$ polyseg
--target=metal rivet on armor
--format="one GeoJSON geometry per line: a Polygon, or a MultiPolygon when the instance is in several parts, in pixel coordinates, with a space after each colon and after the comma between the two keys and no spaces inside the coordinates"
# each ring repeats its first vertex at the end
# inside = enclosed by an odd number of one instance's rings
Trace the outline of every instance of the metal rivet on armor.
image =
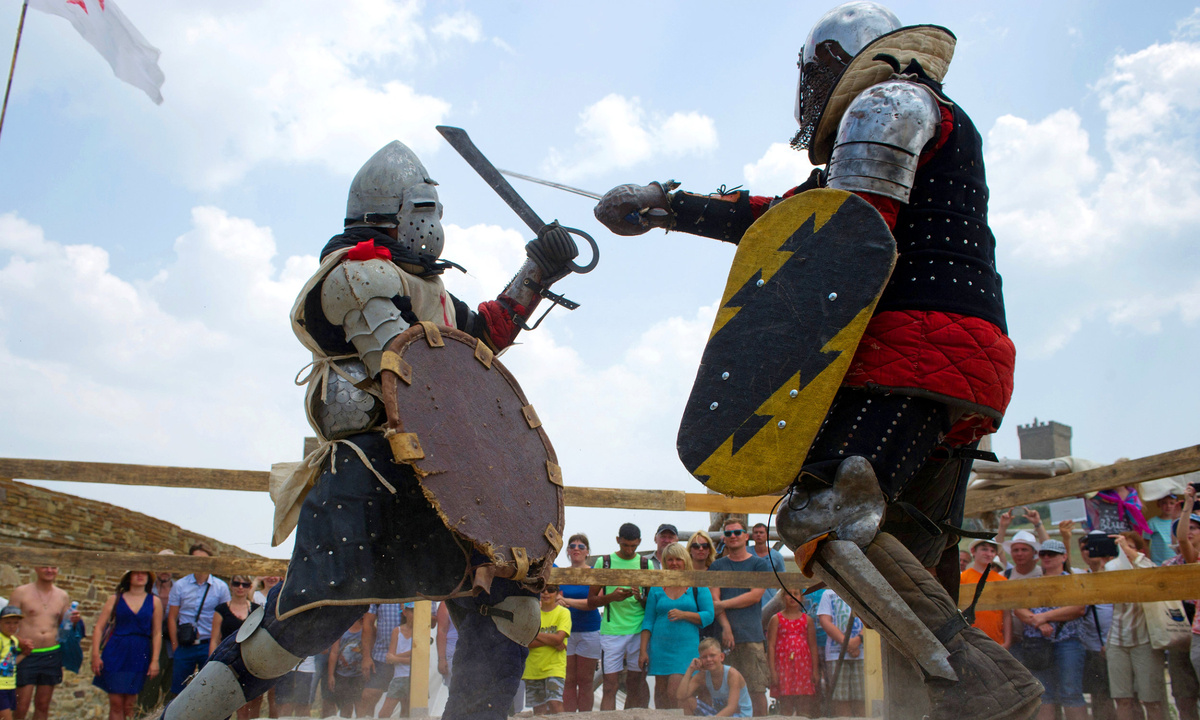
{"type": "Polygon", "coordinates": [[[718,402],[714,402],[710,404],[709,409],[712,410],[716,410],[718,407],[718,402]]]}
{"type": "Polygon", "coordinates": [[[781,430],[782,429],[786,427],[786,421],[780,421],[778,422],[778,426],[781,430]]]}
{"type": "Polygon", "coordinates": [[[347,542],[347,538],[345,537],[343,537],[342,540],[342,542],[347,542]]]}
{"type": "Polygon", "coordinates": [[[342,505],[340,504],[338,504],[337,507],[338,510],[342,509],[342,505]]]}
{"type": "Polygon", "coordinates": [[[359,544],[358,549],[363,550],[364,548],[364,546],[359,544]]]}
{"type": "Polygon", "coordinates": [[[334,586],[336,585],[336,581],[331,580],[329,583],[330,586],[334,586]]]}
{"type": "Polygon", "coordinates": [[[763,287],[765,284],[765,280],[761,279],[759,279],[756,283],[757,288],[758,287],[763,287]]]}
{"type": "Polygon", "coordinates": [[[832,292],[828,294],[827,299],[830,301],[835,301],[837,298],[837,294],[836,292],[832,292]]]}
{"type": "Polygon", "coordinates": [[[331,550],[329,550],[328,553],[329,555],[333,555],[333,551],[331,550]]]}
{"type": "Polygon", "coordinates": [[[723,372],[721,376],[722,381],[723,380],[728,380],[729,376],[729,372],[723,372]]]}
{"type": "Polygon", "coordinates": [[[317,544],[315,547],[315,549],[319,550],[321,546],[319,545],[321,544],[317,544]]]}
{"type": "Polygon", "coordinates": [[[798,390],[794,389],[789,392],[789,397],[794,398],[798,397],[798,390]]]}
{"type": "Polygon", "coordinates": [[[367,583],[367,578],[363,577],[362,579],[361,577],[361,581],[365,583],[366,581],[367,583]]]}
{"type": "Polygon", "coordinates": [[[303,593],[301,594],[306,593],[306,589],[301,589],[300,592],[303,593]]]}

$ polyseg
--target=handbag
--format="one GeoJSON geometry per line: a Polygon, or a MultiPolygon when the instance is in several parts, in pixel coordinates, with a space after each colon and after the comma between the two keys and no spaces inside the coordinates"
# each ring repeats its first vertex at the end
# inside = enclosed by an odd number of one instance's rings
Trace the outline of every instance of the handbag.
{"type": "MultiPolygon", "coordinates": [[[[1054,639],[1041,636],[1034,637],[1024,636],[1021,643],[1021,662],[1031,671],[1041,671],[1050,668],[1054,663],[1055,658],[1054,639]]],[[[1056,639],[1063,628],[1063,623],[1058,623],[1053,637],[1056,639]]]]}
{"type": "Polygon", "coordinates": [[[1181,600],[1141,603],[1152,648],[1156,650],[1172,649],[1177,650],[1186,650],[1190,648],[1192,632],[1181,600]]]}
{"type": "Polygon", "coordinates": [[[182,623],[178,624],[176,638],[179,647],[189,647],[197,645],[200,641],[198,628],[196,624],[199,620],[211,583],[207,583],[194,619],[193,623],[182,623]]]}

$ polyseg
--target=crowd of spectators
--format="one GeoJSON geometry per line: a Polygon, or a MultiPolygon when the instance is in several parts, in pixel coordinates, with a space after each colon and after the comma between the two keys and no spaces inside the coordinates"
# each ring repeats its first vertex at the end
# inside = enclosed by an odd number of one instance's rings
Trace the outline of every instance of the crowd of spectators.
{"type": "MultiPolygon", "coordinates": [[[[641,552],[641,529],[629,522],[619,526],[614,551],[595,556],[585,534],[570,536],[565,551],[572,568],[713,572],[712,586],[547,586],[540,596],[541,624],[530,651],[513,712],[530,705],[535,715],[591,711],[599,676],[602,710],[616,710],[622,689],[625,708],[681,709],[685,714],[744,717],[753,715],[860,716],[864,714],[863,624],[837,594],[823,588],[798,596],[776,589],[737,587],[736,573],[783,572],[785,559],[769,543],[767,526],[730,519],[717,534],[698,530],[683,541],[672,523],[658,526],[652,551],[641,552]]],[[[1119,720],[1167,720],[1169,686],[1177,720],[1199,720],[1200,619],[1194,619],[1194,602],[1183,603],[1190,629],[1161,630],[1160,607],[1131,602],[975,611],[970,621],[1025,664],[1045,688],[1038,720],[1119,720]]],[[[205,572],[184,576],[133,570],[125,573],[93,624],[90,662],[95,684],[109,695],[109,720],[145,715],[177,694],[225,636],[234,635],[282,578],[234,575],[228,583],[205,572]]],[[[1156,517],[1146,518],[1135,489],[1121,488],[1088,498],[1086,530],[1069,520],[1058,524],[1059,537],[1051,537],[1036,509],[1021,509],[1028,526],[1007,537],[1016,514],[1002,513],[996,540],[972,539],[960,555],[963,585],[1200,562],[1200,514],[1195,514],[1195,487],[1159,499],[1156,517]],[[1077,547],[1080,567],[1071,567],[1071,547],[1077,547]]],[[[449,683],[458,634],[444,604],[435,606],[430,628],[414,628],[413,603],[374,604],[326,653],[305,659],[264,698],[256,698],[236,713],[239,720],[263,716],[384,717],[407,716],[414,637],[436,645],[437,670],[449,683]]],[[[37,568],[34,582],[17,588],[0,614],[0,720],[47,717],[53,692],[84,627],[66,592],[55,586],[56,568],[37,568]]],[[[212,556],[212,549],[200,542],[187,550],[191,555],[212,556]]]]}
{"type": "MultiPolygon", "coordinates": [[[[1172,714],[1167,695],[1168,684],[1178,720],[1198,720],[1200,656],[1200,619],[1195,618],[1194,601],[1177,604],[1128,602],[1124,603],[1021,608],[1011,611],[978,611],[973,623],[1023,662],[1046,688],[1038,720],[1084,720],[1090,713],[1094,720],[1164,720],[1172,714]]],[[[1086,518],[1083,529],[1070,519],[1058,523],[1058,537],[1051,537],[1037,510],[1026,507],[1021,511],[1030,526],[1005,539],[1016,516],[1010,511],[1000,515],[997,541],[973,540],[962,554],[962,585],[1001,581],[1079,573],[1109,572],[1198,562],[1200,535],[1200,515],[1194,514],[1196,486],[1188,487],[1157,500],[1157,515],[1148,519],[1135,487],[1123,487],[1100,492],[1085,500],[1086,518]],[[1071,567],[1071,547],[1077,547],[1081,567],[1071,567]]]]}

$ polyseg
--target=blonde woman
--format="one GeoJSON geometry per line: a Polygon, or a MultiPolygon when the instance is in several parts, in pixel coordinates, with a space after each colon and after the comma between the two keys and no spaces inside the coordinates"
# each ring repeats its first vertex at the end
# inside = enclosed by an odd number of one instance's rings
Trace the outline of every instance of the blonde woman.
{"type": "MultiPolygon", "coordinates": [[[[655,707],[659,709],[674,709],[678,686],[690,664],[698,655],[701,628],[712,623],[714,614],[712,595],[708,588],[691,588],[682,585],[650,588],[641,632],[639,666],[655,678],[655,707]]],[[[662,560],[665,570],[686,570],[689,559],[688,553],[677,542],[664,547],[662,560]]]]}
{"type": "MultiPolygon", "coordinates": [[[[687,545],[689,557],[691,561],[691,569],[699,571],[707,571],[709,567],[716,558],[715,545],[707,532],[700,530],[693,534],[689,539],[687,545]]],[[[700,628],[700,638],[711,637],[720,639],[722,635],[722,629],[728,627],[728,621],[722,611],[717,611],[714,620],[700,628]]]]}

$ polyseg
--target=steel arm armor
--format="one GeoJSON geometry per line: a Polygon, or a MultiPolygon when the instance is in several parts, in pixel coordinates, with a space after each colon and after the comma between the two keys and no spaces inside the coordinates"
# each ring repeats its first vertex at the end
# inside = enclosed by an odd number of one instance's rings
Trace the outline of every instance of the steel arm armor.
{"type": "Polygon", "coordinates": [[[941,117],[937,101],[932,92],[920,84],[896,79],[877,84],[860,93],[851,103],[841,119],[828,171],[828,187],[849,191],[871,193],[908,203],[922,149],[937,134],[941,117]]]}
{"type": "Polygon", "coordinates": [[[348,342],[352,344],[364,362],[371,377],[379,376],[382,353],[387,343],[411,325],[403,318],[401,309],[392,299],[406,295],[398,269],[389,261],[381,259],[362,261],[346,261],[336,266],[323,281],[321,292],[321,307],[328,321],[343,328],[348,342]]]}

